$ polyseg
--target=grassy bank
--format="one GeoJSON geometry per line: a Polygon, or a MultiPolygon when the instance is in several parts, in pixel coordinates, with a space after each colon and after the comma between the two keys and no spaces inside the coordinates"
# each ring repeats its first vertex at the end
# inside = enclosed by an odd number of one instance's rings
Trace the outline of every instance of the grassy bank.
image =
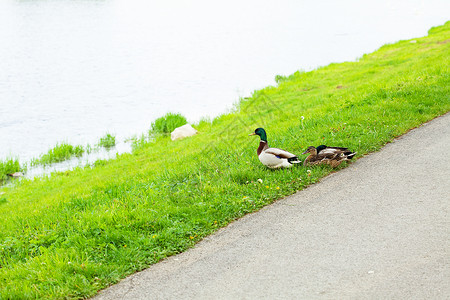
{"type": "Polygon", "coordinates": [[[248,136],[257,126],[267,129],[269,144],[299,154],[310,145],[346,146],[362,155],[375,151],[402,133],[450,110],[450,22],[443,26],[431,29],[428,37],[387,45],[355,62],[334,64],[309,72],[277,77],[278,86],[255,91],[252,97],[242,100],[235,112],[195,125],[200,134],[174,143],[164,134],[149,142],[140,142],[132,154],[125,154],[114,160],[89,168],[54,174],[50,177],[20,182],[15,186],[3,188],[0,204],[0,298],[78,298],[88,296],[128,275],[168,256],[184,250],[231,221],[315,182],[332,171],[327,165],[310,168],[298,167],[285,170],[268,170],[260,164],[255,153],[259,140],[248,136]]]}

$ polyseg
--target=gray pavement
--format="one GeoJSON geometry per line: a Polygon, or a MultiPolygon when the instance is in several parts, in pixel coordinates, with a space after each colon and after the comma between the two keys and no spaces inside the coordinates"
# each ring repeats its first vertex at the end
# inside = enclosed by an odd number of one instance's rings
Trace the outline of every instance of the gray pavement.
{"type": "Polygon", "coordinates": [[[321,182],[235,222],[199,243],[196,247],[184,253],[165,260],[125,279],[118,284],[101,292],[95,299],[450,299],[450,112],[401,137],[378,152],[360,159],[345,169],[324,178],[321,182]]]}

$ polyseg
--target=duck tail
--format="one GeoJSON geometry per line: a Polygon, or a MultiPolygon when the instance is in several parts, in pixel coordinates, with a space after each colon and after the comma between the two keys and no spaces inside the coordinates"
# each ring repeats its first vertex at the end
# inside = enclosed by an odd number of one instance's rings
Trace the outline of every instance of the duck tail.
{"type": "Polygon", "coordinates": [[[289,163],[293,164],[297,164],[302,162],[297,158],[299,157],[295,156],[293,157],[291,157],[287,159],[289,163]]]}
{"type": "Polygon", "coordinates": [[[353,152],[347,152],[349,153],[345,153],[347,159],[351,159],[358,153],[356,152],[351,153],[353,152]]]}

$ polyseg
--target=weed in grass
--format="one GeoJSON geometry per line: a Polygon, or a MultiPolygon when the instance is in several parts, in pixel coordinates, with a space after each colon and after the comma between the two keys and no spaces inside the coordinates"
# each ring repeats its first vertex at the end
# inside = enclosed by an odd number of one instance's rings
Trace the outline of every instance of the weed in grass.
{"type": "Polygon", "coordinates": [[[150,137],[149,137],[144,134],[142,134],[140,138],[136,137],[135,137],[131,140],[132,142],[131,147],[133,152],[143,148],[149,143],[150,139],[150,137]]]}
{"type": "Polygon", "coordinates": [[[162,134],[167,135],[171,133],[176,128],[184,125],[188,123],[185,117],[180,114],[168,113],[166,115],[157,119],[152,123],[151,127],[150,134],[162,134]]]}
{"type": "MultiPolygon", "coordinates": [[[[379,149],[400,134],[450,110],[450,76],[449,63],[450,43],[441,43],[450,39],[450,22],[443,26],[430,30],[430,36],[416,39],[414,44],[404,41],[385,46],[371,54],[365,55],[357,62],[334,64],[309,72],[299,72],[280,80],[278,86],[255,91],[252,97],[241,101],[237,110],[196,126],[200,134],[175,143],[163,135],[139,139],[131,154],[125,154],[106,163],[99,161],[94,168],[76,169],[69,172],[54,173],[51,177],[20,181],[19,185],[2,188],[8,203],[0,207],[0,299],[43,298],[79,298],[88,297],[124,277],[162,259],[191,247],[199,240],[235,219],[304,188],[335,170],[327,166],[295,167],[284,170],[269,170],[261,165],[256,155],[257,141],[247,136],[259,126],[267,130],[270,145],[299,154],[310,145],[347,146],[360,156],[379,149]]],[[[346,167],[344,162],[337,170],[346,167]]]]}
{"type": "Polygon", "coordinates": [[[24,169],[20,164],[18,159],[12,158],[8,158],[3,161],[0,160],[0,183],[5,180],[6,180],[7,176],[7,174],[16,173],[14,172],[24,171],[24,169]]]}
{"type": "Polygon", "coordinates": [[[87,144],[85,148],[85,152],[89,154],[95,149],[89,144],[87,144]]]}
{"type": "Polygon", "coordinates": [[[107,164],[108,162],[108,160],[100,159],[98,160],[96,160],[93,165],[96,167],[103,166],[107,164]]]}
{"type": "Polygon", "coordinates": [[[116,141],[115,136],[110,134],[111,133],[107,133],[104,137],[100,138],[100,139],[97,145],[100,147],[109,148],[113,147],[116,145],[116,141]]]}
{"type": "Polygon", "coordinates": [[[65,143],[56,144],[56,146],[49,150],[48,153],[42,155],[37,159],[32,160],[31,165],[39,165],[37,164],[47,165],[53,163],[60,162],[68,159],[74,156],[81,156],[84,152],[84,148],[80,145],[75,146],[65,143]]]}

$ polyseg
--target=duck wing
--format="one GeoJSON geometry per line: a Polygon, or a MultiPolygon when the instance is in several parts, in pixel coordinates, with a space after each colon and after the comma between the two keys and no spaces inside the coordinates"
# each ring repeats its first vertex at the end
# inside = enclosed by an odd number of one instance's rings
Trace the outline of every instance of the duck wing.
{"type": "Polygon", "coordinates": [[[323,155],[323,158],[332,158],[336,159],[341,158],[347,158],[351,159],[356,153],[351,151],[347,148],[343,147],[329,147],[325,146],[325,148],[320,149],[317,154],[323,155]]]}
{"type": "Polygon", "coordinates": [[[301,162],[296,155],[284,150],[276,148],[268,148],[261,153],[258,157],[262,164],[270,168],[286,168],[290,167],[294,164],[297,164],[301,162]]]}
{"type": "Polygon", "coordinates": [[[319,150],[318,153],[341,153],[349,151],[348,148],[340,147],[326,147],[326,148],[319,150]]]}
{"type": "Polygon", "coordinates": [[[265,153],[273,155],[277,157],[278,158],[283,158],[287,159],[295,157],[297,157],[296,155],[284,150],[277,148],[269,148],[264,151],[265,153]]]}
{"type": "Polygon", "coordinates": [[[342,152],[340,151],[321,151],[321,152],[317,154],[316,159],[320,161],[324,159],[337,159],[341,156],[342,152]]]}

